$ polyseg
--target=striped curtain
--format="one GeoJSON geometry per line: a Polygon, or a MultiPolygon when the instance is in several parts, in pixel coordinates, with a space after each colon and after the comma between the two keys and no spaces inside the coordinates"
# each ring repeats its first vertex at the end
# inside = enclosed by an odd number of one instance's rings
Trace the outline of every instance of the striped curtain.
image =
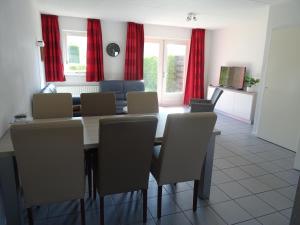
{"type": "Polygon", "coordinates": [[[60,40],[60,34],[58,20],[58,16],[52,15],[48,15],[42,14],[41,16],[42,28],[42,32],[43,40],[45,44],[43,51],[44,51],[44,58],[45,72],[46,82],[61,82],[65,81],[64,70],[60,40]]]}
{"type": "Polygon", "coordinates": [[[127,39],[126,43],[125,64],[125,72],[124,76],[125,80],[142,80],[143,78],[143,65],[144,43],[144,25],[131,22],[129,22],[127,28],[127,39]]]}
{"type": "Polygon", "coordinates": [[[88,19],[87,24],[87,59],[86,80],[88,82],[94,82],[104,80],[103,54],[102,37],[101,24],[100,20],[96,19],[88,19]]]}

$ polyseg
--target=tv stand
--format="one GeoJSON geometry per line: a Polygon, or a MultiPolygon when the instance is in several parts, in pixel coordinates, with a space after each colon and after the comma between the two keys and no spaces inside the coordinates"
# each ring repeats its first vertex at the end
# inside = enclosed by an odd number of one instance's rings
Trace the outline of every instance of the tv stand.
{"type": "MultiPolygon", "coordinates": [[[[243,90],[237,90],[229,88],[219,87],[220,88],[224,91],[217,103],[215,107],[215,110],[225,115],[245,122],[251,124],[254,122],[254,117],[256,101],[256,92],[247,92],[243,90]]],[[[210,99],[216,87],[212,86],[209,86],[208,89],[207,98],[210,99]]]]}

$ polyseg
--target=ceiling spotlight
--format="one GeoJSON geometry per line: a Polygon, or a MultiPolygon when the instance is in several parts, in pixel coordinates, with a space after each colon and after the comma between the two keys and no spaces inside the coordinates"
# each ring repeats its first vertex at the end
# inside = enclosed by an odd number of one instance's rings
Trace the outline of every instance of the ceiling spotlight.
{"type": "Polygon", "coordinates": [[[190,14],[189,12],[186,18],[186,20],[187,22],[194,21],[194,22],[197,21],[197,15],[194,13],[190,12],[190,14]]]}

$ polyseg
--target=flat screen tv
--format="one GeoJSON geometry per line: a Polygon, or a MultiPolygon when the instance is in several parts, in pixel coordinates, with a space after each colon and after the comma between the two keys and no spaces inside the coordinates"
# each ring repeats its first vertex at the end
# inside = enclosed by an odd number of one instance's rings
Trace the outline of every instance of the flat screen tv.
{"type": "Polygon", "coordinates": [[[221,69],[220,74],[219,85],[225,87],[236,89],[243,89],[244,85],[244,78],[246,71],[246,67],[228,67],[222,66],[221,69]]]}

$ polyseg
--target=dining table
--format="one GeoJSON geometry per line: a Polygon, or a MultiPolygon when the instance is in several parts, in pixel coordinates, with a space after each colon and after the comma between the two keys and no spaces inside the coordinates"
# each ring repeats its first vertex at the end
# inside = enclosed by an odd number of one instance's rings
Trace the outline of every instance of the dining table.
{"type": "MultiPolygon", "coordinates": [[[[4,134],[0,140],[0,203],[4,210],[4,214],[2,217],[0,211],[0,218],[3,217],[7,225],[18,225],[22,224],[21,214],[20,193],[18,190],[18,182],[14,147],[11,140],[9,128],[8,131],[4,134]]],[[[74,117],[70,118],[36,119],[37,120],[29,119],[17,123],[39,123],[63,120],[81,120],[83,125],[84,135],[84,150],[97,149],[100,140],[99,139],[99,121],[103,116],[93,116],[89,117],[74,117]]],[[[213,164],[215,141],[216,136],[221,134],[221,131],[215,129],[212,133],[201,173],[199,189],[198,193],[201,199],[208,200],[210,193],[213,164]]],[[[158,119],[158,123],[155,138],[155,143],[162,140],[164,132],[166,120],[168,115],[175,112],[160,110],[160,112],[152,115],[155,115],[158,119]]],[[[112,117],[124,117],[132,115],[115,115],[112,117]]],[[[185,110],[179,113],[186,113],[185,110]]],[[[146,116],[144,115],[134,115],[137,116],[146,116]]],[[[0,223],[1,225],[1,218],[0,223]]]]}

